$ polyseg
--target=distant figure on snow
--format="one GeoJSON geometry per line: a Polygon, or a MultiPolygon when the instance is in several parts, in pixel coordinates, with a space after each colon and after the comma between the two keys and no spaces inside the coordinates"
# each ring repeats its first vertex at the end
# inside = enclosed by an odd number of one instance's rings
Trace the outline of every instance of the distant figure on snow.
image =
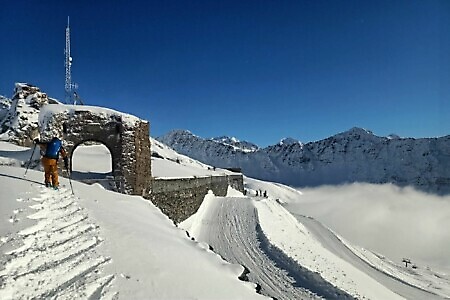
{"type": "Polygon", "coordinates": [[[65,167],[68,171],[68,159],[67,154],[65,150],[62,145],[62,141],[57,137],[53,137],[51,141],[47,142],[42,142],[37,139],[34,140],[35,143],[40,146],[41,152],[43,155],[41,161],[44,168],[45,173],[44,177],[45,181],[45,186],[54,188],[55,190],[59,189],[58,170],[57,165],[60,153],[63,158],[65,167]]]}
{"type": "Polygon", "coordinates": [[[264,191],[264,195],[263,193],[264,198],[267,198],[267,191],[264,191]]]}

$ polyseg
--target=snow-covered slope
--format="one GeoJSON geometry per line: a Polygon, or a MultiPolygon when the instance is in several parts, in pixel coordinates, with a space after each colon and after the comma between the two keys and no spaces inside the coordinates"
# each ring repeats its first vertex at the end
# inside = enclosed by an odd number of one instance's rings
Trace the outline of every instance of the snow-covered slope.
{"type": "MultiPolygon", "coordinates": [[[[426,264],[416,261],[414,257],[410,257],[415,266],[403,267],[401,260],[392,261],[388,258],[359,247],[340,236],[313,218],[301,215],[299,210],[290,212],[291,207],[281,204],[288,202],[292,204],[308,202],[301,193],[282,185],[246,178],[245,182],[250,196],[246,197],[238,193],[230,194],[226,197],[217,197],[208,195],[196,214],[180,225],[197,239],[211,244],[214,250],[229,261],[243,263],[249,270],[248,279],[259,284],[263,293],[279,299],[312,299],[316,297],[323,297],[327,299],[347,299],[353,297],[357,299],[441,299],[450,297],[450,279],[447,273],[450,269],[448,263],[443,272],[437,272],[426,264]],[[269,193],[269,198],[255,197],[255,191],[265,189],[269,193]]],[[[360,230],[370,233],[378,229],[366,226],[363,219],[351,224],[360,230]]],[[[446,232],[448,221],[434,222],[443,226],[435,231],[438,236],[446,232]]],[[[427,240],[430,248],[434,248],[438,254],[440,245],[434,246],[433,242],[427,240]]],[[[405,220],[390,223],[399,229],[405,220]]],[[[381,247],[385,239],[377,236],[381,247]]],[[[400,240],[395,244],[403,249],[400,240]]],[[[440,253],[441,258],[445,259],[447,255],[440,253]]],[[[370,210],[371,205],[366,203],[366,208],[370,210]]],[[[442,238],[436,236],[435,243],[442,238]]],[[[373,185],[376,192],[379,186],[373,185]]],[[[445,248],[449,246],[447,238],[445,248]]],[[[420,226],[414,225],[411,230],[420,226]]],[[[332,207],[333,203],[327,202],[332,207]]]]}
{"type": "MultiPolygon", "coordinates": [[[[76,197],[71,194],[67,179],[61,181],[66,187],[59,192],[46,189],[41,185],[43,173],[32,170],[23,178],[24,168],[0,167],[0,188],[3,192],[0,203],[0,262],[0,299],[16,299],[38,297],[56,297],[60,299],[145,299],[149,298],[166,299],[250,299],[259,296],[254,293],[255,286],[236,280],[245,268],[223,262],[203,244],[192,241],[148,201],[136,196],[126,196],[107,191],[96,185],[90,186],[72,181],[76,197]]],[[[359,247],[351,240],[341,238],[315,219],[303,217],[298,214],[311,204],[308,190],[304,193],[283,185],[246,178],[245,182],[250,198],[235,191],[224,197],[207,196],[204,204],[186,227],[199,242],[205,241],[213,245],[214,251],[231,262],[244,265],[250,273],[245,275],[250,281],[261,285],[261,291],[279,299],[330,297],[338,298],[349,297],[379,299],[393,299],[399,296],[409,299],[442,299],[450,296],[450,283],[448,275],[434,271],[423,262],[409,256],[417,268],[404,268],[399,260],[394,261],[359,247]],[[269,198],[254,197],[256,190],[267,190],[269,198]]],[[[163,173],[173,177],[183,173],[213,171],[191,159],[185,160],[161,144],[159,165],[153,165],[153,174],[163,173]],[[173,162],[178,158],[182,163],[173,162]]],[[[448,248],[445,234],[449,219],[443,215],[435,223],[425,222],[433,234],[426,241],[430,248],[437,247],[448,248]]],[[[21,166],[31,153],[31,149],[0,143],[4,164],[21,166]]],[[[352,225],[378,239],[378,243],[383,246],[386,240],[374,233],[375,228],[367,227],[367,219],[352,219],[352,225]]],[[[102,147],[81,146],[78,159],[82,166],[83,156],[96,156],[92,151],[104,151],[102,147]]],[[[399,218],[397,223],[390,223],[391,231],[406,227],[415,232],[415,227],[399,218]]],[[[333,201],[323,201],[319,203],[327,216],[333,210],[333,201]]],[[[373,210],[374,200],[363,203],[366,210],[373,210]]],[[[413,216],[418,219],[423,218],[420,205],[413,216]]],[[[389,241],[401,249],[403,240],[389,241]]],[[[403,205],[406,215],[415,206],[403,205]]],[[[436,210],[448,211],[444,206],[433,206],[436,210]]],[[[364,188],[358,198],[365,197],[368,192],[364,188]]],[[[437,251],[445,262],[446,253],[437,251]]],[[[379,187],[374,185],[371,193],[377,193],[379,187]]],[[[86,163],[92,167],[92,161],[87,158],[86,163]]],[[[417,227],[423,222],[413,222],[417,227]]]]}
{"type": "MultiPolygon", "coordinates": [[[[43,173],[31,170],[23,178],[24,168],[0,167],[0,188],[3,192],[0,204],[0,260],[6,268],[0,271],[0,299],[27,298],[41,296],[84,299],[90,297],[100,299],[159,298],[237,299],[257,297],[252,286],[236,280],[244,268],[225,263],[209,250],[207,245],[192,242],[149,202],[139,197],[121,195],[103,190],[99,185],[89,186],[73,181],[76,198],[72,196],[66,179],[61,180],[66,187],[59,192],[49,191],[41,185],[43,173]],[[39,286],[33,284],[36,278],[40,279],[39,286]]],[[[309,190],[303,193],[284,185],[244,178],[249,198],[237,192],[229,193],[228,197],[207,196],[204,204],[186,227],[197,240],[212,243],[214,251],[230,262],[244,265],[250,273],[245,276],[252,282],[260,284],[262,292],[281,299],[328,297],[350,297],[377,299],[393,299],[399,295],[408,299],[440,299],[450,296],[450,282],[448,276],[427,267],[426,261],[420,261],[402,248],[404,240],[394,240],[377,233],[386,230],[368,222],[366,218],[349,219],[348,226],[370,234],[381,247],[377,252],[382,253],[390,247],[396,247],[411,259],[417,269],[403,267],[399,259],[394,260],[358,247],[354,237],[343,239],[316,220],[298,215],[308,208],[310,213],[336,210],[335,201],[320,201],[313,210],[309,190]],[[256,189],[268,191],[269,198],[254,197],[256,189]]],[[[434,245],[439,245],[437,261],[444,262],[450,249],[446,235],[449,224],[445,214],[447,201],[443,198],[441,207],[433,204],[432,209],[443,212],[435,223],[424,214],[417,199],[412,203],[402,202],[402,209],[414,219],[424,220],[431,233],[426,241],[429,249],[420,248],[415,252],[430,253],[434,245]]],[[[162,144],[157,157],[153,157],[153,173],[173,177],[183,173],[193,175],[213,170],[202,164],[177,154],[162,144]]],[[[1,142],[0,154],[5,164],[20,166],[31,154],[31,150],[1,142]]],[[[395,215],[385,214],[391,221],[381,218],[383,222],[389,224],[391,232],[404,230],[405,226],[413,232],[417,232],[423,222],[408,223],[395,215]]],[[[96,156],[94,151],[105,151],[100,147],[85,146],[80,148],[78,160],[85,168],[97,166],[90,160],[83,163],[83,155],[96,156]]],[[[365,188],[353,198],[355,204],[360,199],[383,191],[374,185],[369,189],[365,188]]],[[[364,210],[372,211],[381,204],[389,211],[391,204],[386,201],[364,201],[364,210]]],[[[425,197],[419,202],[425,204],[427,195],[419,194],[414,197],[425,197]]],[[[440,263],[444,271],[450,269],[445,263],[440,263]]],[[[331,200],[338,191],[327,193],[331,200]]],[[[400,190],[393,198],[405,194],[400,190]]]]}
{"type": "Polygon", "coordinates": [[[169,147],[150,137],[152,157],[152,176],[156,178],[177,178],[184,177],[207,176],[218,176],[226,174],[231,174],[232,172],[222,169],[213,167],[193,159],[187,156],[179,154],[169,147]]]}
{"type": "MultiPolygon", "coordinates": [[[[205,299],[259,299],[264,298],[255,292],[256,285],[238,280],[245,269],[241,266],[227,263],[208,249],[207,245],[193,241],[181,230],[175,227],[172,222],[147,200],[140,197],[123,195],[105,190],[98,185],[87,185],[72,180],[75,195],[72,194],[68,180],[63,177],[61,181],[63,187],[59,192],[43,187],[43,175],[41,171],[29,170],[25,178],[23,168],[0,165],[0,188],[1,192],[0,211],[0,299],[205,299]]],[[[21,165],[25,157],[30,157],[32,149],[26,149],[2,142],[0,146],[0,153],[4,163],[15,162],[21,165]]],[[[78,160],[83,161],[82,150],[78,160]]]]}
{"type": "Polygon", "coordinates": [[[161,142],[168,145],[178,152],[208,164],[226,168],[233,167],[241,168],[243,173],[251,177],[278,182],[300,187],[357,182],[380,183],[394,183],[401,186],[410,185],[422,190],[445,194],[450,192],[450,136],[435,138],[414,139],[408,138],[379,137],[366,130],[358,128],[353,128],[348,131],[333,136],[324,140],[303,144],[292,139],[285,140],[275,145],[253,151],[244,151],[228,144],[201,138],[186,131],[173,131],[164,136],[156,138],[161,142]]]}
{"type": "MultiPolygon", "coordinates": [[[[311,190],[299,191],[280,184],[244,178],[249,198],[232,190],[227,197],[207,196],[204,204],[186,227],[200,242],[205,241],[213,245],[214,254],[207,244],[192,241],[151,203],[139,197],[121,195],[105,190],[99,185],[90,186],[72,180],[75,196],[71,194],[70,185],[66,179],[62,179],[63,189],[57,192],[42,187],[43,176],[40,166],[32,164],[26,178],[23,169],[31,154],[31,149],[0,142],[0,240],[0,299],[56,298],[61,299],[244,299],[262,298],[255,291],[255,284],[238,281],[238,276],[261,285],[261,292],[280,299],[349,297],[379,299],[393,299],[400,296],[409,299],[441,299],[450,297],[450,282],[447,250],[449,246],[447,198],[434,197],[428,206],[428,195],[396,189],[386,197],[385,186],[369,185],[340,195],[340,190],[319,190],[319,200],[310,197],[311,190]],[[416,246],[411,238],[401,238],[406,227],[412,235],[426,236],[412,252],[407,249],[416,246]],[[405,253],[416,266],[404,268],[398,257],[405,253]],[[373,194],[388,199],[404,196],[401,201],[376,201],[369,197],[373,194]],[[254,197],[256,190],[268,192],[269,198],[254,197]],[[360,237],[363,233],[372,238],[370,245],[360,237]],[[344,197],[347,201],[335,201],[335,196],[344,197]],[[378,221],[388,225],[388,229],[372,221],[378,221]],[[219,254],[233,265],[226,262],[214,253],[219,254]],[[443,269],[436,273],[436,264],[443,269]],[[388,231],[397,234],[393,239],[388,231]]],[[[223,174],[227,171],[204,164],[174,151],[152,139],[152,175],[160,177],[181,177],[223,174]]],[[[82,172],[109,171],[110,157],[104,147],[88,145],[78,147],[75,158],[82,172]]],[[[238,156],[259,155],[268,149],[256,149],[235,140],[222,138],[207,143],[212,147],[225,143],[226,151],[238,156]]],[[[305,149],[306,145],[292,139],[285,139],[273,149],[305,149]]],[[[376,145],[378,138],[366,132],[369,138],[361,147],[372,141],[376,145]]],[[[336,136],[335,148],[349,134],[344,132],[343,137],[336,136]]],[[[8,132],[22,126],[12,126],[8,132]]],[[[446,151],[439,148],[433,154],[446,151]]]]}

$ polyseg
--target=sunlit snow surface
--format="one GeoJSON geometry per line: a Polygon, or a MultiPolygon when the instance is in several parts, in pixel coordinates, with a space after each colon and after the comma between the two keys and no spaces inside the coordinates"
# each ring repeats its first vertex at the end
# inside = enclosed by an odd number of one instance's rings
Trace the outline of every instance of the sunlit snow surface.
{"type": "MultiPolygon", "coordinates": [[[[368,185],[300,191],[278,184],[245,178],[248,197],[230,189],[228,197],[219,197],[209,194],[197,213],[182,224],[198,241],[193,241],[148,201],[136,196],[127,196],[104,190],[98,185],[87,185],[73,180],[74,196],[66,179],[62,179],[63,188],[58,192],[42,187],[43,175],[41,171],[30,170],[24,178],[26,162],[32,151],[5,143],[0,143],[0,234],[0,299],[58,298],[65,299],[242,299],[262,298],[255,291],[255,284],[238,280],[245,267],[251,272],[245,276],[251,281],[261,285],[261,292],[280,299],[309,298],[342,298],[347,297],[378,299],[437,299],[450,297],[450,289],[448,257],[449,199],[391,187],[368,185]],[[417,266],[405,268],[399,259],[400,255],[407,257],[417,266]],[[413,232],[417,232],[419,241],[413,251],[404,250],[413,247],[413,232]],[[256,190],[267,191],[269,198],[256,197],[256,190]],[[211,243],[216,254],[203,242],[211,243]],[[224,262],[218,254],[234,264],[224,262]],[[380,199],[369,197],[380,194],[380,199]]],[[[224,174],[228,171],[213,168],[176,153],[163,145],[153,141],[152,150],[158,153],[152,160],[152,173],[158,177],[177,177],[224,174]]],[[[103,172],[111,164],[104,147],[80,147],[78,169],[87,172],[103,172]],[[104,170],[92,163],[96,162],[105,166],[104,170]]]]}
{"type": "MultiPolygon", "coordinates": [[[[0,187],[1,191],[0,214],[0,299],[146,299],[258,299],[263,298],[255,292],[255,285],[238,279],[244,270],[242,266],[229,264],[208,249],[206,245],[193,241],[147,200],[138,197],[119,194],[105,190],[97,185],[91,186],[73,181],[74,195],[72,195],[67,179],[60,179],[63,187],[59,192],[43,187],[43,172],[30,170],[24,178],[24,168],[0,166],[0,187]]],[[[18,148],[17,157],[30,157],[30,149],[25,156],[18,148]]],[[[5,161],[16,159],[12,154],[5,161]]]]}

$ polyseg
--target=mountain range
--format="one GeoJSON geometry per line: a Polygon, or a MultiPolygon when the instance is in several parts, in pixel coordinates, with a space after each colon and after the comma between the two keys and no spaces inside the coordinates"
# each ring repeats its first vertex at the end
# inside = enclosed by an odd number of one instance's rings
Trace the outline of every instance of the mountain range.
{"type": "MultiPolygon", "coordinates": [[[[247,176],[263,180],[283,183],[296,187],[312,187],[322,185],[335,185],[348,183],[361,182],[381,184],[390,183],[402,186],[412,186],[420,190],[440,194],[450,194],[450,135],[437,138],[401,138],[395,134],[385,137],[376,136],[370,131],[357,127],[319,141],[302,143],[292,138],[286,138],[274,145],[262,148],[253,143],[226,136],[207,139],[197,136],[186,130],[175,130],[156,139],[169,146],[179,153],[213,166],[224,168],[239,169],[247,176]]],[[[11,141],[19,145],[28,146],[32,144],[32,136],[38,125],[38,113],[41,106],[50,103],[59,103],[54,99],[50,98],[36,87],[17,82],[13,99],[0,97],[0,140],[11,141]]]]}
{"type": "Polygon", "coordinates": [[[312,187],[322,185],[334,185],[358,182],[377,183],[390,183],[402,186],[412,186],[420,190],[440,194],[450,194],[450,135],[437,138],[401,138],[395,135],[384,137],[374,135],[371,131],[356,127],[349,130],[319,141],[303,143],[291,138],[283,139],[277,144],[263,148],[248,142],[242,142],[234,138],[223,137],[207,139],[197,136],[186,130],[175,130],[156,138],[161,142],[171,147],[177,152],[214,166],[224,168],[241,169],[242,173],[250,177],[282,183],[297,187],[312,187]]]}

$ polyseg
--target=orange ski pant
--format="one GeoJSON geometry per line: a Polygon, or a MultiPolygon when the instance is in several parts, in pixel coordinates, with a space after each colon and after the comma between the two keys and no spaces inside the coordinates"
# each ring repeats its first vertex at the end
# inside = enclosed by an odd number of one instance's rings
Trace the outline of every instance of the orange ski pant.
{"type": "Polygon", "coordinates": [[[59,186],[57,160],[52,158],[42,157],[41,161],[43,165],[45,173],[44,178],[45,176],[45,184],[50,183],[54,186],[59,186]]]}

